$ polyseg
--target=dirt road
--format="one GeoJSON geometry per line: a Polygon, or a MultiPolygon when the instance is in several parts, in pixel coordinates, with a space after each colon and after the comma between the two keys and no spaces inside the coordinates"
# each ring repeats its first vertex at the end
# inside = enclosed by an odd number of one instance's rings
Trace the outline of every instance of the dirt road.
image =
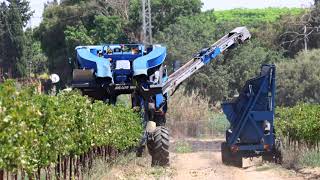
{"type": "Polygon", "coordinates": [[[239,168],[227,166],[221,163],[220,146],[221,140],[184,140],[183,146],[175,141],[172,142],[171,155],[170,159],[172,164],[167,168],[162,168],[158,167],[154,168],[150,168],[150,160],[148,156],[139,159],[133,158],[133,160],[127,164],[115,167],[102,179],[163,179],[186,180],[204,180],[208,179],[221,180],[283,180],[292,179],[296,180],[304,179],[300,174],[296,174],[294,171],[290,171],[273,164],[263,164],[260,159],[255,159],[252,161],[248,159],[244,159],[244,168],[239,168]],[[185,152],[180,154],[181,149],[185,152]],[[179,147],[184,146],[186,147],[179,147]]]}
{"type": "Polygon", "coordinates": [[[177,169],[177,173],[171,179],[183,180],[188,179],[193,179],[206,180],[204,179],[213,180],[211,179],[220,180],[261,180],[265,179],[271,180],[294,179],[303,179],[298,177],[292,172],[282,169],[277,169],[271,165],[250,165],[242,169],[223,165],[221,162],[220,153],[216,152],[196,152],[194,153],[178,154],[173,158],[174,160],[172,166],[177,169]]]}

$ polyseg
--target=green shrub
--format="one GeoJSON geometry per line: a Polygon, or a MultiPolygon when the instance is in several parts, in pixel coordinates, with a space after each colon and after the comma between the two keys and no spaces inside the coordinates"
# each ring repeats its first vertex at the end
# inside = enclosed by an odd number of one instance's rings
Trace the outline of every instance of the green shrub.
{"type": "Polygon", "coordinates": [[[139,141],[142,129],[139,116],[130,109],[123,106],[109,106],[100,101],[93,103],[86,97],[81,96],[79,92],[74,91],[61,93],[56,96],[43,95],[36,93],[32,87],[17,89],[14,81],[8,81],[0,85],[0,169],[4,169],[15,172],[18,169],[23,169],[30,174],[35,171],[40,167],[46,167],[53,163],[56,163],[58,155],[63,156],[73,156],[82,155],[94,147],[111,146],[117,149],[122,150],[134,146],[139,141]]]}
{"type": "Polygon", "coordinates": [[[209,130],[217,134],[222,134],[224,135],[226,130],[229,128],[230,124],[225,115],[226,114],[220,113],[212,113],[212,117],[210,119],[208,123],[208,127],[211,129],[209,130]]]}
{"type": "Polygon", "coordinates": [[[277,94],[276,98],[277,100],[277,104],[283,106],[293,106],[297,104],[297,102],[305,102],[314,104],[316,103],[320,103],[320,96],[319,92],[320,82],[320,70],[319,72],[320,64],[319,58],[320,50],[318,49],[316,50],[311,50],[307,52],[301,52],[292,60],[283,61],[277,64],[277,94]]]}
{"type": "Polygon", "coordinates": [[[290,141],[300,142],[306,143],[307,146],[312,147],[318,144],[320,139],[320,133],[319,135],[320,125],[320,105],[316,104],[302,104],[302,103],[290,108],[277,108],[277,112],[276,129],[278,133],[282,136],[287,137],[290,141]]]}
{"type": "Polygon", "coordinates": [[[316,167],[320,167],[320,152],[315,150],[310,150],[312,151],[307,151],[302,154],[299,160],[299,164],[303,165],[301,166],[316,167]]]}

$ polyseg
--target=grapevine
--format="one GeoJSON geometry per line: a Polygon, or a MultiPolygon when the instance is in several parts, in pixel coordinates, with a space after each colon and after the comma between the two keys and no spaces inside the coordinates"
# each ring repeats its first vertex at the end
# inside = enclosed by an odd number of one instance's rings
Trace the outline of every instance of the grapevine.
{"type": "Polygon", "coordinates": [[[311,148],[313,148],[319,144],[320,136],[319,132],[320,128],[320,104],[313,104],[301,103],[293,107],[279,108],[277,110],[277,116],[276,125],[277,131],[280,135],[289,139],[289,142],[301,143],[305,143],[311,148]]]}
{"type": "MultiPolygon", "coordinates": [[[[67,92],[63,92],[55,96],[46,95],[37,93],[33,87],[29,87],[17,88],[15,81],[7,81],[0,86],[0,170],[15,172],[22,170],[31,176],[42,168],[48,167],[59,164],[60,166],[56,168],[59,174],[62,159],[66,159],[70,158],[70,164],[72,158],[83,161],[92,159],[92,154],[98,154],[102,155],[114,150],[124,150],[136,145],[140,138],[142,129],[139,116],[130,109],[123,106],[110,106],[98,101],[93,103],[89,98],[82,96],[80,92],[75,91],[67,92]]],[[[88,162],[82,162],[84,166],[88,162]]]]}

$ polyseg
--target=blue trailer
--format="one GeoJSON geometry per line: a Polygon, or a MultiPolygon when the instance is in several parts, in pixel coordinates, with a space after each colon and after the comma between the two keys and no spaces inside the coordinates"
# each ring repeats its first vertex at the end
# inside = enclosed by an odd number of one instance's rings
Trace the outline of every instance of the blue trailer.
{"type": "Polygon", "coordinates": [[[222,162],[226,164],[242,167],[242,157],[251,157],[262,156],[263,159],[269,161],[281,161],[281,154],[279,141],[276,140],[274,124],[275,108],[275,91],[276,87],[275,83],[276,79],[276,69],[275,65],[262,65],[261,72],[259,76],[249,80],[246,83],[238,97],[234,98],[232,101],[223,103],[222,108],[230,124],[230,128],[226,132],[226,142],[222,143],[221,148],[222,158],[222,162]]]}

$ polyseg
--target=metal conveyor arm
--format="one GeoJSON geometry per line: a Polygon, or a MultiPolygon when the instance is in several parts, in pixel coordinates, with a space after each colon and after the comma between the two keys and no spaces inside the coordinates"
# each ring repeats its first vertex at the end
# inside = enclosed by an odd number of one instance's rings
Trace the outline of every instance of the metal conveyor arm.
{"type": "Polygon", "coordinates": [[[251,34],[250,33],[246,27],[237,27],[208,48],[205,49],[200,52],[192,59],[172,74],[170,75],[168,79],[165,83],[162,88],[162,91],[164,94],[170,91],[174,92],[177,87],[185,80],[206,64],[208,64],[211,60],[215,59],[218,55],[235,46],[243,43],[247,40],[251,38],[251,34]]]}

